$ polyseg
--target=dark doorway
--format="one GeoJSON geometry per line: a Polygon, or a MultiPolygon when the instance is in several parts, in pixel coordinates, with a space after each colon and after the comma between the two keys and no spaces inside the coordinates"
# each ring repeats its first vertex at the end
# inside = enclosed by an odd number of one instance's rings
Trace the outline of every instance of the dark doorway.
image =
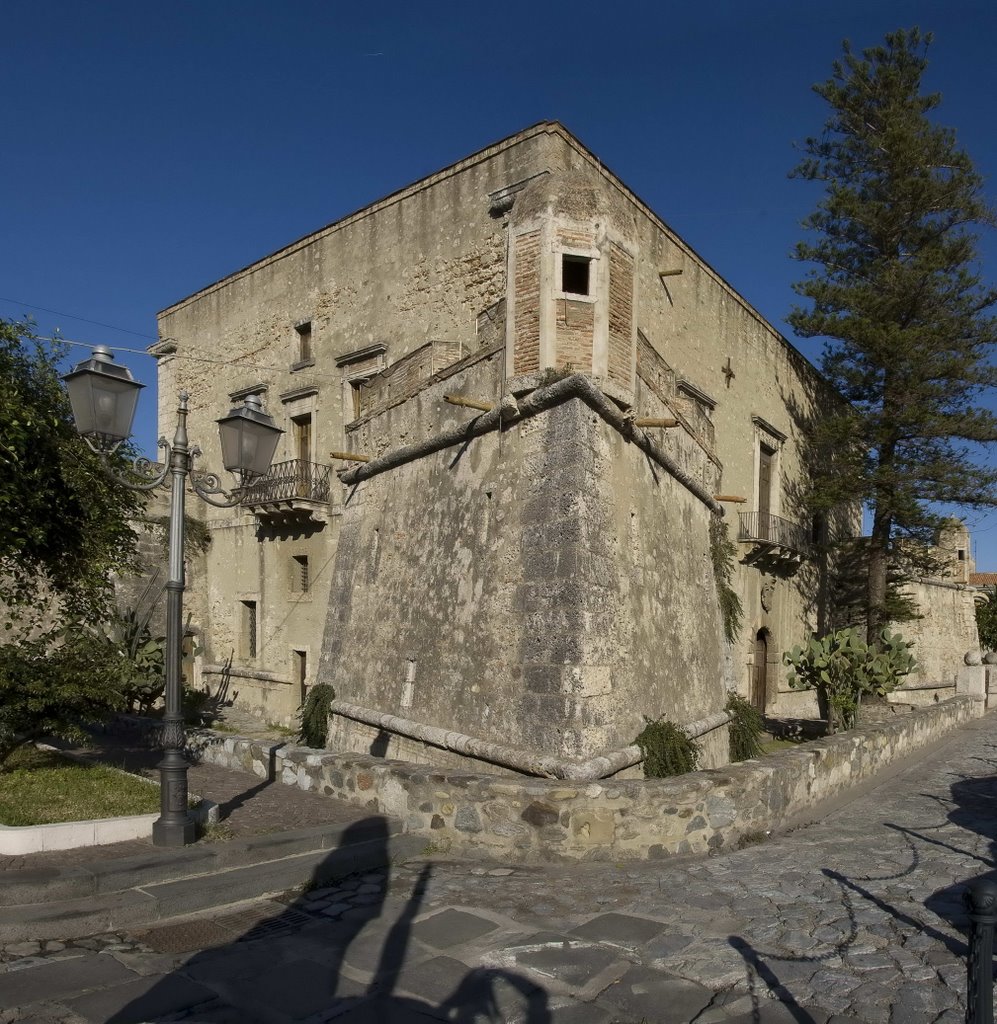
{"type": "Polygon", "coordinates": [[[768,631],[763,628],[757,632],[754,645],[753,657],[751,666],[750,701],[755,708],[764,714],[766,707],[767,683],[768,631]]]}

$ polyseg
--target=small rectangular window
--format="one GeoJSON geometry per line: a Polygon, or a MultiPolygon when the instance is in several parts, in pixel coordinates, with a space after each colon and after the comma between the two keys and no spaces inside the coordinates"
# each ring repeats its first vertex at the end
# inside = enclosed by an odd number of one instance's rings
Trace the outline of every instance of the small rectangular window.
{"type": "Polygon", "coordinates": [[[291,563],[291,590],[295,593],[305,594],[309,592],[310,585],[309,568],[309,559],[307,555],[293,555],[291,563]]]}
{"type": "Polygon", "coordinates": [[[312,326],[310,321],[299,324],[295,327],[298,338],[298,362],[307,362],[313,360],[312,341],[312,326]]]}
{"type": "Polygon", "coordinates": [[[248,659],[253,659],[257,657],[257,603],[253,601],[242,601],[242,646],[243,656],[248,659]]]}
{"type": "Polygon", "coordinates": [[[562,259],[562,291],[566,293],[586,296],[590,295],[590,272],[591,258],[563,254],[562,259]]]}

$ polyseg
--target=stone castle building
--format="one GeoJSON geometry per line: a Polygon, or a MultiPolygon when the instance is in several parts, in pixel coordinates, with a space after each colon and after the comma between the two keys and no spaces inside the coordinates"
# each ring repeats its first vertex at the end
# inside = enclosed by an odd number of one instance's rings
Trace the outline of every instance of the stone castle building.
{"type": "MultiPolygon", "coordinates": [[[[835,399],[812,366],[689,246],[560,124],[541,122],[289,245],[160,312],[158,344],[160,431],[170,433],[179,389],[191,392],[190,436],[204,447],[203,470],[221,465],[213,421],[244,396],[255,393],[285,432],[270,475],[249,485],[244,508],[226,512],[193,503],[213,537],[187,603],[202,634],[201,681],[213,688],[222,683],[272,720],[288,721],[315,681],[330,682],[350,713],[336,716],[332,740],[347,748],[415,756],[422,744],[395,728],[397,719],[560,758],[583,758],[629,745],[648,715],[683,724],[714,721],[732,687],[769,712],[793,713],[811,698],[788,690],[781,653],[805,638],[827,612],[820,553],[830,525],[813,519],[801,504],[806,478],[804,424],[835,399]],[[743,609],[738,623],[725,616],[723,560],[716,548],[725,535],[734,546],[731,586],[743,609]]],[[[703,734],[707,765],[726,761],[725,729],[703,734]]],[[[855,517],[845,515],[833,531],[858,532],[855,517]]]]}

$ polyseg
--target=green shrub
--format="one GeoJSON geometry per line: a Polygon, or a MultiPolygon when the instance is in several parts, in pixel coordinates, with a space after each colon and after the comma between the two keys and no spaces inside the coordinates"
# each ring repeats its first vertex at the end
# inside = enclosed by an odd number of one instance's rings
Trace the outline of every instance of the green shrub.
{"type": "Polygon", "coordinates": [[[742,617],[742,605],[739,596],[732,585],[737,548],[729,536],[725,521],[719,516],[712,516],[709,526],[710,552],[725,637],[728,643],[733,644],[739,631],[742,617]]]}
{"type": "Polygon", "coordinates": [[[131,667],[127,659],[105,636],[79,624],[73,624],[58,631],[29,640],[0,645],[0,767],[14,750],[26,743],[45,736],[55,736],[80,745],[88,743],[87,728],[126,708],[125,687],[131,667]]]}
{"type": "Polygon", "coordinates": [[[854,727],[857,723],[859,710],[863,696],[883,697],[897,687],[904,676],[912,671],[917,663],[908,650],[914,645],[886,629],[882,630],[877,644],[867,645],[856,628],[846,628],[821,638],[811,637],[805,647],[797,646],[783,655],[783,662],[792,669],[788,676],[789,685],[795,689],[816,689],[827,703],[829,710],[829,732],[854,727]]]}
{"type": "Polygon", "coordinates": [[[312,748],[323,748],[326,743],[330,706],[336,695],[334,688],[328,684],[317,684],[311,688],[299,712],[300,720],[299,741],[312,748]]]}
{"type": "Polygon", "coordinates": [[[729,754],[732,762],[742,761],[758,757],[762,753],[761,740],[763,729],[762,715],[749,701],[734,691],[729,691],[725,710],[732,715],[729,725],[729,754]]]}
{"type": "Polygon", "coordinates": [[[118,611],[104,629],[105,636],[95,642],[108,642],[117,649],[127,663],[124,692],[128,709],[139,714],[147,714],[163,694],[165,686],[165,663],[166,641],[165,636],[154,636],[148,626],[154,606],[150,606],[143,614],[135,610],[118,611]]]}
{"type": "Polygon", "coordinates": [[[663,717],[653,721],[645,716],[645,726],[634,742],[643,752],[643,770],[646,778],[659,778],[684,774],[697,770],[700,752],[699,745],[680,728],[663,717]]]}

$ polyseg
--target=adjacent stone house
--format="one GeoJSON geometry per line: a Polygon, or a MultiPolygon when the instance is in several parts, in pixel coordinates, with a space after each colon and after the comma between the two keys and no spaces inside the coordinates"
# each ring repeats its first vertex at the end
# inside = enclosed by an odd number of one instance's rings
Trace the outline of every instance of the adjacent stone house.
{"type": "MultiPolygon", "coordinates": [[[[629,744],[647,715],[685,724],[715,719],[732,687],[769,712],[794,713],[811,699],[787,689],[780,654],[814,630],[827,611],[821,552],[829,532],[858,532],[854,515],[832,525],[813,519],[801,503],[806,480],[804,424],[835,400],[811,365],[688,245],[559,123],[541,123],[480,151],[197,292],[159,313],[159,426],[168,434],[179,389],[190,391],[190,436],[204,447],[203,469],[220,465],[213,420],[247,394],[256,394],[286,432],[269,477],[253,482],[240,511],[194,508],[210,525],[212,542],[187,604],[202,635],[201,680],[213,688],[221,682],[272,720],[288,721],[315,681],[330,682],[356,715],[337,717],[333,739],[347,748],[418,757],[422,744],[402,737],[384,715],[554,757],[583,758],[629,744]],[[723,537],[734,544],[732,588],[743,608],[738,624],[724,616],[723,537]]],[[[726,761],[724,729],[703,734],[707,765],[726,761]]]]}

